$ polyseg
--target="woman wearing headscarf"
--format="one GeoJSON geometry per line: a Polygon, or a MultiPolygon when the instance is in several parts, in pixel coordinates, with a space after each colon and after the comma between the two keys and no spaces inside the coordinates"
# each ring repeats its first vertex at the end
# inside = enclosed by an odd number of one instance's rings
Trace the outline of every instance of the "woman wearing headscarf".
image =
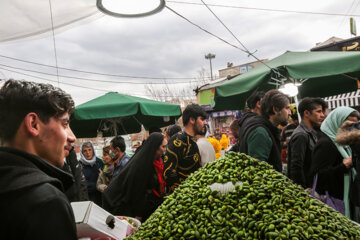
{"type": "Polygon", "coordinates": [[[97,181],[96,187],[98,191],[103,192],[108,186],[112,178],[114,169],[114,163],[113,159],[110,155],[110,146],[107,146],[103,148],[103,154],[102,159],[103,157],[104,166],[101,170],[97,181]]]}
{"type": "Polygon", "coordinates": [[[162,202],[165,191],[165,183],[162,175],[163,169],[163,161],[161,157],[166,150],[167,140],[161,133],[152,133],[147,139],[142,148],[131,158],[126,166],[115,179],[113,179],[108,187],[103,193],[103,208],[116,215],[135,217],[144,222],[156,209],[162,202]]]}
{"type": "Polygon", "coordinates": [[[99,174],[100,169],[102,169],[103,165],[103,164],[102,160],[96,157],[94,148],[92,143],[90,142],[84,142],[81,147],[80,150],[80,164],[81,162],[83,168],[82,170],[87,182],[87,186],[89,198],[89,200],[100,206],[101,206],[101,192],[100,192],[96,189],[96,185],[99,174]]]}
{"type": "Polygon", "coordinates": [[[339,128],[347,120],[351,120],[356,121],[357,117],[359,113],[355,110],[349,107],[340,107],[333,110],[322,123],[318,137],[318,141],[313,150],[313,160],[310,170],[310,178],[313,180],[317,173],[318,177],[316,191],[321,194],[325,194],[326,191],[333,197],[344,201],[345,209],[345,215],[350,218],[349,194],[350,178],[352,163],[352,153],[349,146],[340,146],[334,141],[339,128]]]}

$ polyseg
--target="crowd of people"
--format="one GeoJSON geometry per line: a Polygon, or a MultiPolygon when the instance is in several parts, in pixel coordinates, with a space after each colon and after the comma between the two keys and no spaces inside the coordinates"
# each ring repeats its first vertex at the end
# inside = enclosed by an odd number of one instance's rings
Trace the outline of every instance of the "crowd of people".
{"type": "MultiPolygon", "coordinates": [[[[80,148],[80,159],[76,158],[74,147],[75,137],[71,129],[69,115],[74,111],[74,103],[70,95],[53,86],[22,81],[8,80],[0,90],[0,136],[1,140],[0,155],[0,192],[1,212],[9,219],[0,226],[4,238],[27,239],[77,239],[74,215],[69,202],[90,200],[116,216],[130,216],[144,222],[163,201],[165,196],[172,193],[188,176],[209,162],[215,161],[216,155],[213,145],[206,139],[207,127],[207,114],[202,107],[196,104],[189,104],[182,113],[183,126],[173,125],[167,128],[164,133],[159,129],[152,132],[131,157],[126,154],[126,146],[124,138],[120,136],[114,137],[108,146],[104,146],[101,160],[96,156],[93,144],[89,142],[83,143],[80,148]]],[[[297,109],[301,119],[297,119],[297,114],[292,111],[289,97],[277,90],[271,90],[265,93],[256,91],[247,99],[248,112],[230,125],[230,129],[237,140],[235,145],[231,146],[230,151],[245,153],[257,159],[268,163],[276,170],[283,173],[283,163],[287,161],[287,170],[285,174],[295,183],[307,188],[314,188],[318,194],[328,194],[344,203],[344,214],[350,218],[358,221],[360,201],[360,164],[357,164],[360,153],[360,113],[354,109],[347,107],[336,108],[327,115],[327,103],[320,98],[303,98],[297,109]]]]}
{"type": "Polygon", "coordinates": [[[355,221],[359,222],[359,208],[360,204],[358,191],[360,187],[357,175],[360,174],[358,163],[359,147],[354,142],[355,136],[360,136],[359,128],[347,126],[346,131],[338,131],[344,128],[344,124],[351,126],[359,126],[360,115],[358,111],[349,107],[339,107],[333,110],[327,115],[328,110],[326,102],[320,98],[304,98],[298,105],[298,111],[301,118],[300,125],[296,113],[291,111],[289,97],[276,90],[271,90],[265,93],[255,92],[248,100],[249,112],[245,113],[240,120],[236,120],[231,124],[230,128],[238,138],[236,144],[232,147],[231,151],[243,152],[253,157],[270,164],[278,171],[285,174],[295,183],[306,189],[311,193],[313,188],[317,196],[326,196],[339,203],[336,209],[355,221]],[[287,163],[287,168],[284,172],[283,163],[287,163]],[[351,129],[359,134],[351,134],[351,129]],[[289,119],[293,119],[290,123],[286,123],[289,119]],[[351,139],[347,141],[342,139],[351,139]]]}

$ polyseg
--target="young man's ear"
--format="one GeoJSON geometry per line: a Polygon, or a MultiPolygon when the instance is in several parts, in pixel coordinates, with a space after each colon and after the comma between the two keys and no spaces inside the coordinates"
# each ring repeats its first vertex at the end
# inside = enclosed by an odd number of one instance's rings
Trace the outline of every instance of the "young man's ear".
{"type": "Polygon", "coordinates": [[[304,110],[303,116],[305,116],[303,117],[311,115],[311,112],[307,110],[304,110]]]}
{"type": "Polygon", "coordinates": [[[118,153],[122,152],[120,148],[118,147],[115,148],[115,149],[118,153]]]}
{"type": "Polygon", "coordinates": [[[34,136],[38,136],[40,131],[40,127],[39,122],[41,121],[36,113],[28,113],[25,117],[24,119],[24,123],[26,131],[30,134],[34,136]]]}
{"type": "Polygon", "coordinates": [[[260,109],[261,107],[261,101],[260,100],[256,102],[256,108],[260,109]]]}
{"type": "Polygon", "coordinates": [[[195,124],[196,120],[195,118],[191,117],[190,116],[189,121],[191,124],[195,124]]]}
{"type": "Polygon", "coordinates": [[[273,111],[275,116],[276,115],[280,113],[279,109],[277,107],[273,106],[273,111]]]}

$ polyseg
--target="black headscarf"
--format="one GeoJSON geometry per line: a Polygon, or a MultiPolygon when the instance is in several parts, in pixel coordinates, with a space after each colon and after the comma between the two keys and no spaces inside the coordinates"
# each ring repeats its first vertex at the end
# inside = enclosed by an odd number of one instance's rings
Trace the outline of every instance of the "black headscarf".
{"type": "Polygon", "coordinates": [[[125,167],[116,178],[112,180],[107,189],[103,193],[103,208],[115,215],[128,216],[133,217],[137,216],[142,217],[144,213],[145,197],[146,192],[149,187],[148,185],[152,176],[154,175],[155,171],[153,164],[156,152],[159,148],[164,138],[162,134],[158,133],[152,133],[147,139],[140,151],[136,152],[125,167]]]}

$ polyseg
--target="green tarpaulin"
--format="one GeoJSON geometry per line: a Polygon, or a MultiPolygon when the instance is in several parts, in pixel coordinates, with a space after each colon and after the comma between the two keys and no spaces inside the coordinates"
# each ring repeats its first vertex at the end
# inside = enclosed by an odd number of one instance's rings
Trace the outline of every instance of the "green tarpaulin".
{"type": "Polygon", "coordinates": [[[120,134],[120,135],[141,132],[141,124],[147,129],[154,127],[163,127],[175,123],[176,118],[181,117],[181,110],[179,105],[171,104],[122,94],[111,92],[80,105],[75,108],[75,111],[72,117],[71,127],[73,131],[78,138],[91,137],[96,137],[101,130],[103,136],[113,136],[116,134],[120,134]]]}
{"type": "Polygon", "coordinates": [[[231,110],[244,109],[246,99],[250,96],[253,91],[259,90],[266,91],[272,89],[277,88],[274,83],[281,83],[277,80],[285,79],[295,79],[303,84],[299,88],[299,94],[301,98],[306,97],[323,97],[356,90],[358,87],[357,80],[360,76],[360,52],[327,52],[323,51],[319,52],[291,52],[289,51],[263,64],[216,87],[215,94],[215,103],[213,108],[217,110],[231,110]]]}

